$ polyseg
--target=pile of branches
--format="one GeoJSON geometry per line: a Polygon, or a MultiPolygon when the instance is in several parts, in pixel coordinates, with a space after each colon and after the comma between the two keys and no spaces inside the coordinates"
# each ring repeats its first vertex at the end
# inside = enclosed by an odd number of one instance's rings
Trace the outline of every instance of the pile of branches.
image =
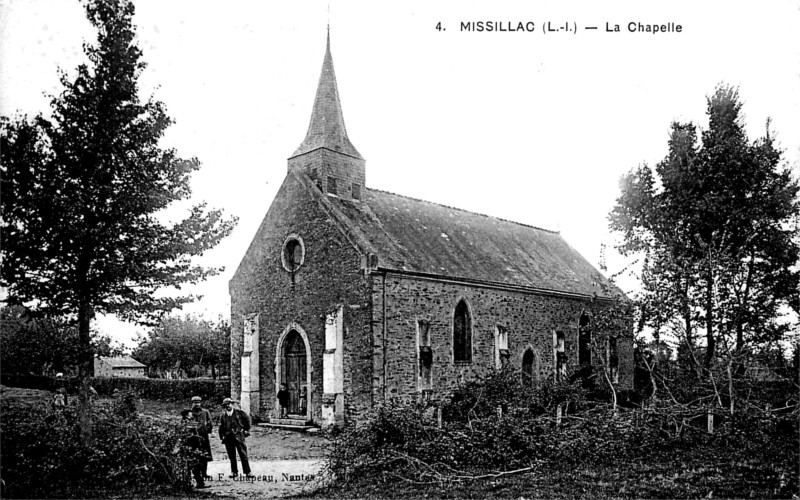
{"type": "Polygon", "coordinates": [[[594,401],[581,385],[546,382],[535,388],[522,388],[499,375],[471,383],[445,402],[421,404],[393,404],[376,410],[364,424],[346,429],[332,441],[327,451],[326,475],[341,485],[356,485],[364,482],[402,482],[417,485],[451,485],[518,474],[536,474],[568,467],[591,466],[603,463],[641,463],[671,454],[700,454],[712,448],[723,455],[754,453],[771,461],[785,461],[793,452],[784,446],[775,446],[774,442],[795,443],[799,434],[797,408],[770,408],[753,399],[736,401],[738,411],[731,415],[714,395],[683,403],[674,398],[653,398],[640,405],[618,406],[612,401],[594,401]],[[708,414],[714,415],[714,428],[709,433],[708,414]]]}

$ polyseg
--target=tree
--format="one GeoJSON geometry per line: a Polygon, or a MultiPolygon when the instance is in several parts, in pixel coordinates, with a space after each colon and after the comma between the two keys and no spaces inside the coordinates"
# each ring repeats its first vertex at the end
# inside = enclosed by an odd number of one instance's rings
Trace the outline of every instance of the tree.
{"type": "MultiPolygon", "coordinates": [[[[73,373],[80,362],[80,352],[77,329],[73,323],[63,318],[37,316],[20,306],[0,307],[0,322],[3,326],[0,336],[2,347],[0,351],[0,363],[4,373],[28,373],[38,375],[52,375],[58,372],[73,373]]],[[[111,340],[108,336],[91,331],[91,340],[94,352],[101,356],[117,356],[125,354],[125,349],[118,343],[111,340]]]]}
{"type": "Polygon", "coordinates": [[[97,44],[83,46],[89,63],[81,64],[74,79],[62,72],[63,93],[51,99],[51,117],[3,119],[0,148],[3,152],[2,211],[3,250],[2,283],[8,290],[8,301],[71,318],[77,325],[81,351],[79,411],[82,444],[92,443],[89,377],[94,373],[89,324],[96,314],[111,314],[142,323],[152,322],[157,316],[193,299],[189,296],[174,297],[154,295],[157,289],[197,282],[219,271],[194,264],[191,258],[214,246],[232,230],[236,220],[225,219],[220,211],[207,209],[204,204],[195,205],[184,220],[165,223],[162,211],[173,203],[190,197],[189,175],[201,166],[196,158],[181,159],[173,149],[160,148],[159,141],[171,122],[162,103],[151,98],[141,103],[136,82],[145,66],[135,40],[133,3],[125,0],[87,0],[85,7],[88,19],[98,32],[97,44]]]}
{"type": "Polygon", "coordinates": [[[128,348],[118,342],[114,341],[107,335],[95,334],[92,338],[93,351],[95,355],[105,357],[116,357],[128,355],[128,348]]]}
{"type": "Polygon", "coordinates": [[[189,316],[185,318],[177,317],[164,317],[149,334],[138,339],[138,345],[134,352],[134,356],[149,366],[149,368],[165,372],[175,371],[195,375],[193,368],[198,366],[203,373],[209,368],[213,378],[217,378],[219,372],[229,372],[230,356],[230,323],[222,318],[216,323],[196,317],[189,316]]]}
{"type": "Polygon", "coordinates": [[[800,278],[796,268],[800,255],[798,215],[800,211],[799,187],[775,146],[768,122],[765,136],[750,143],[744,130],[738,90],[722,85],[707,100],[708,127],[699,138],[694,124],[672,123],[668,155],[652,170],[646,164],[625,175],[621,182],[621,194],[610,216],[610,228],[622,234],[623,242],[618,248],[626,255],[643,252],[645,259],[642,274],[644,319],[646,323],[657,329],[676,317],[681,318],[687,346],[695,345],[693,335],[695,328],[705,328],[706,341],[705,368],[710,367],[719,338],[731,344],[740,352],[748,345],[779,339],[791,326],[779,318],[787,305],[796,308],[800,278]]]}

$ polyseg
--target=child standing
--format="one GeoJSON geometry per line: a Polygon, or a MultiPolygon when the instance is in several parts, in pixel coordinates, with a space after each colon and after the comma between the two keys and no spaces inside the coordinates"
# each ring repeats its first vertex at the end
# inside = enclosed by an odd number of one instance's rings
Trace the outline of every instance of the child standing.
{"type": "Polygon", "coordinates": [[[307,388],[305,385],[301,387],[300,396],[300,411],[301,415],[305,416],[307,412],[307,388]]]}

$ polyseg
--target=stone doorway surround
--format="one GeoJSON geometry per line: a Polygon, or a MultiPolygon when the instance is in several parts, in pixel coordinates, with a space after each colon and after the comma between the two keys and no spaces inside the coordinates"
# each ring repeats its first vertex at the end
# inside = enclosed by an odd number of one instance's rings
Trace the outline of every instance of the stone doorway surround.
{"type": "Polygon", "coordinates": [[[272,396],[274,403],[274,415],[280,415],[280,407],[275,396],[280,388],[281,384],[284,382],[283,378],[285,371],[285,344],[291,332],[296,332],[302,340],[305,347],[305,382],[307,389],[308,398],[306,412],[304,416],[306,422],[312,422],[312,406],[314,394],[313,387],[311,381],[312,369],[310,345],[306,332],[297,322],[291,322],[286,327],[280,336],[276,345],[275,366],[275,384],[272,396]]]}

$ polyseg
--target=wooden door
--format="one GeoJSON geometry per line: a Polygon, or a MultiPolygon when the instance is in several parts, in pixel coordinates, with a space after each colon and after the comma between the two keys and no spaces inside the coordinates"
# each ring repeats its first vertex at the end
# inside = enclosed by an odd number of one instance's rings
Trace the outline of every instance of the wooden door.
{"type": "Polygon", "coordinates": [[[300,402],[299,397],[301,388],[306,382],[306,356],[305,345],[300,334],[293,330],[288,335],[284,343],[284,372],[283,382],[287,384],[287,388],[290,394],[289,413],[296,414],[300,413],[300,402]]]}

